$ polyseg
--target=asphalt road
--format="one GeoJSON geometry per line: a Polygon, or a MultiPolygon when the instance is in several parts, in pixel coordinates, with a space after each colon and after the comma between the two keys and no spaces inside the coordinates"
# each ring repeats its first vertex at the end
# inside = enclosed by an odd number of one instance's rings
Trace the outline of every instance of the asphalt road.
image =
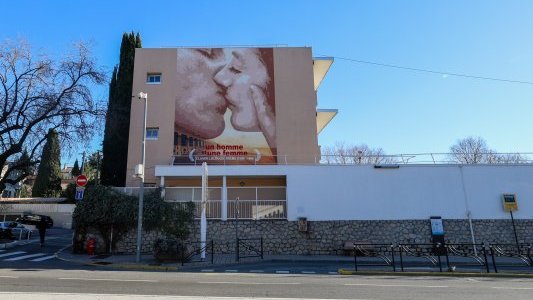
{"type": "Polygon", "coordinates": [[[225,300],[229,298],[244,299],[291,299],[295,298],[316,299],[484,299],[533,299],[533,279],[438,277],[369,276],[344,276],[331,274],[337,266],[327,263],[319,267],[316,263],[292,264],[277,262],[239,265],[235,267],[213,268],[206,267],[196,272],[165,272],[120,270],[80,265],[50,258],[53,253],[70,243],[71,235],[69,231],[50,231],[45,248],[40,248],[37,239],[26,245],[6,250],[0,253],[0,299],[74,299],[202,299],[225,300]]]}
{"type": "Polygon", "coordinates": [[[208,273],[149,272],[145,271],[122,271],[107,269],[79,270],[51,269],[18,269],[0,268],[0,296],[4,299],[26,299],[30,297],[57,299],[66,294],[77,297],[85,295],[102,299],[114,299],[111,295],[126,297],[133,295],[154,296],[233,297],[251,298],[255,297],[274,298],[339,299],[482,299],[533,299],[533,279],[427,277],[370,276],[311,275],[208,273]]]}

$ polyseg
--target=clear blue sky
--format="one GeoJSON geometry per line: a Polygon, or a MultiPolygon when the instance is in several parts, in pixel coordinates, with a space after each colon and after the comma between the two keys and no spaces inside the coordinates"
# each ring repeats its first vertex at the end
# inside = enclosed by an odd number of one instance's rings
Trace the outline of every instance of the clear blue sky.
{"type": "MultiPolygon", "coordinates": [[[[117,63],[122,32],[132,30],[141,32],[143,47],[282,44],[292,46],[311,46],[315,55],[336,56],[411,67],[533,82],[533,1],[263,1],[18,1],[3,2],[0,23],[0,39],[24,37],[34,46],[56,54],[63,52],[73,41],[90,40],[95,43],[94,52],[100,63],[110,69],[117,63]]],[[[332,145],[337,141],[381,147],[388,153],[446,152],[457,139],[471,135],[484,137],[492,148],[502,152],[509,151],[533,152],[533,85],[478,80],[401,70],[336,60],[318,92],[319,108],[339,108],[339,114],[321,134],[319,140],[321,145],[332,145]]],[[[107,97],[107,87],[96,92],[96,96],[107,97]]]]}

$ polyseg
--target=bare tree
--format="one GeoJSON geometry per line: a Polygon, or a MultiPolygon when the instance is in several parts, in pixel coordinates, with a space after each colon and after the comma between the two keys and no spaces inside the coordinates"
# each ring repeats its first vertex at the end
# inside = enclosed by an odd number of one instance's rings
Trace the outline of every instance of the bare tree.
{"type": "Polygon", "coordinates": [[[465,164],[487,164],[510,163],[523,163],[528,161],[527,157],[518,153],[499,153],[489,147],[484,139],[480,137],[469,137],[458,140],[455,144],[450,147],[450,161],[465,164]]]}
{"type": "Polygon", "coordinates": [[[4,190],[7,183],[14,184],[25,178],[29,170],[37,164],[43,144],[46,139],[49,129],[54,129],[58,132],[62,144],[67,147],[74,142],[88,140],[99,126],[105,113],[101,101],[93,99],[90,87],[104,83],[105,75],[97,65],[89,50],[88,46],[82,43],[75,46],[73,51],[61,59],[55,61],[42,55],[32,55],[30,46],[24,41],[0,43],[0,168],[11,162],[5,174],[0,180],[0,193],[4,190]],[[22,155],[25,151],[26,158],[22,155]],[[9,176],[16,173],[16,176],[9,176]]]}
{"type": "Polygon", "coordinates": [[[343,142],[337,142],[333,147],[324,147],[322,153],[322,160],[327,164],[379,164],[394,163],[395,161],[394,157],[385,154],[384,150],[381,148],[371,148],[364,144],[356,145],[347,145],[343,142]]]}

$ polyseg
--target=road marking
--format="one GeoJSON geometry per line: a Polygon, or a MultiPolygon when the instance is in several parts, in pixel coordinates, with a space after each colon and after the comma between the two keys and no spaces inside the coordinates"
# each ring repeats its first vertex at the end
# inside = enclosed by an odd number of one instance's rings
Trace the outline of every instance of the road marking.
{"type": "Polygon", "coordinates": [[[303,271],[300,273],[305,274],[316,274],[316,272],[312,271],[303,271]]]}
{"type": "Polygon", "coordinates": [[[328,274],[335,275],[336,275],[339,273],[335,271],[330,271],[332,272],[328,272],[328,274]]]}
{"type": "Polygon", "coordinates": [[[197,282],[200,284],[223,284],[242,285],[299,285],[302,283],[296,283],[298,282],[293,283],[289,282],[278,282],[274,283],[264,282],[197,282]]]}
{"type": "Polygon", "coordinates": [[[17,251],[15,252],[8,253],[4,254],[1,254],[0,257],[5,257],[15,255],[27,253],[24,251],[17,251]]]}
{"type": "Polygon", "coordinates": [[[533,290],[533,286],[532,288],[528,287],[490,287],[494,289],[498,289],[515,290],[533,290]]]}
{"type": "Polygon", "coordinates": [[[159,282],[156,280],[135,280],[119,279],[115,279],[95,278],[58,278],[58,280],[71,280],[90,281],[106,281],[125,282],[159,282]]]}
{"type": "Polygon", "coordinates": [[[237,270],[232,269],[229,269],[225,270],[225,272],[229,272],[234,273],[239,271],[237,270]]]}
{"type": "Polygon", "coordinates": [[[214,269],[202,269],[201,272],[214,272],[214,269]]]}
{"type": "Polygon", "coordinates": [[[291,271],[278,270],[276,271],[275,272],[275,273],[280,274],[289,274],[290,272],[291,271]]]}
{"type": "Polygon", "coordinates": [[[17,279],[20,277],[16,276],[8,276],[0,275],[0,278],[8,278],[17,279]]]}
{"type": "MultiPolygon", "coordinates": [[[[8,299],[12,299],[16,300],[21,299],[43,299],[66,300],[78,299],[79,300],[108,299],[122,300],[141,299],[174,300],[228,300],[230,299],[247,300],[251,297],[229,297],[211,296],[207,297],[203,296],[177,296],[155,295],[145,294],[141,295],[131,294],[107,294],[85,293],[56,293],[34,292],[0,292],[0,295],[6,295],[8,299]]],[[[278,298],[254,297],[254,300],[293,300],[297,298],[278,298]]],[[[327,300],[320,297],[320,299],[312,299],[315,300],[327,300]]],[[[366,300],[357,298],[353,300],[366,300]]],[[[330,300],[336,300],[334,299],[327,299],[330,300]]]]}
{"type": "Polygon", "coordinates": [[[474,282],[479,282],[481,281],[471,278],[466,278],[466,280],[474,282]]]}
{"type": "Polygon", "coordinates": [[[55,255],[50,255],[52,256],[47,256],[31,260],[30,261],[34,262],[38,262],[50,259],[55,258],[55,255]]]}
{"type": "Polygon", "coordinates": [[[7,259],[4,259],[4,261],[16,261],[28,258],[36,257],[46,255],[45,253],[39,253],[37,254],[33,254],[21,256],[7,259]]]}
{"type": "Polygon", "coordinates": [[[250,270],[250,273],[263,273],[266,271],[262,270],[250,270]]]}
{"type": "Polygon", "coordinates": [[[343,284],[346,286],[365,286],[384,287],[403,287],[422,288],[447,288],[450,286],[446,286],[420,285],[403,285],[397,284],[399,285],[393,284],[360,284],[352,283],[343,284]]]}

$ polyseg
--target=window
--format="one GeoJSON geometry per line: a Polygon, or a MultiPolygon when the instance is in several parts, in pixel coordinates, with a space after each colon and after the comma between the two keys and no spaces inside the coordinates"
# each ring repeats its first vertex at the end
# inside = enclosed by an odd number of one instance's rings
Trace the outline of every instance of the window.
{"type": "Polygon", "coordinates": [[[148,73],[147,76],[147,84],[160,84],[161,82],[161,73],[148,73]]]}
{"type": "Polygon", "coordinates": [[[159,128],[146,128],[146,139],[149,140],[157,140],[158,138],[158,132],[159,128]]]}

